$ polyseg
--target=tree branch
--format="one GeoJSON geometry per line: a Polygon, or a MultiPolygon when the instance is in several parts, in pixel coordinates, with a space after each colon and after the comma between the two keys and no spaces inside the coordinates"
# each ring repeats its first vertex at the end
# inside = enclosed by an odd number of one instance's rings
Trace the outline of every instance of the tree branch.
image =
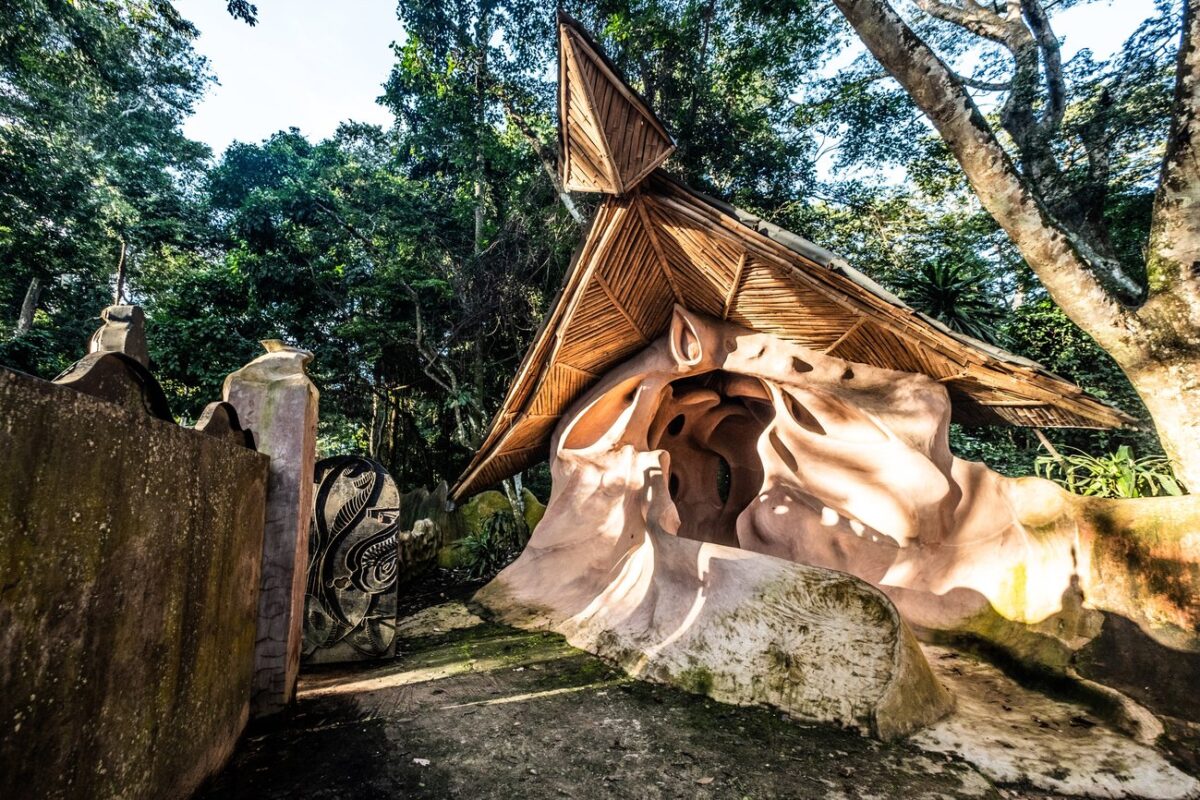
{"type": "Polygon", "coordinates": [[[991,82],[978,79],[955,72],[953,74],[955,79],[963,85],[982,91],[993,92],[999,92],[1011,90],[1012,85],[1012,81],[995,82],[991,82]]]}
{"type": "Polygon", "coordinates": [[[918,7],[924,12],[937,19],[954,24],[980,36],[1006,46],[1011,35],[1010,26],[1000,15],[973,2],[966,0],[963,6],[958,6],[936,0],[915,0],[918,7]]]}
{"type": "Polygon", "coordinates": [[[1176,69],[1176,83],[1171,122],[1158,190],[1154,204],[1148,263],[1150,298],[1141,312],[1145,317],[1167,315],[1177,318],[1176,327],[1189,332],[1186,336],[1195,344],[1200,338],[1200,17],[1195,0],[1185,2],[1181,41],[1176,69]]]}
{"type": "Polygon", "coordinates": [[[1058,130],[1061,125],[1065,111],[1067,90],[1063,74],[1060,48],[1058,40],[1051,28],[1048,17],[1040,0],[1022,0],[1021,5],[1030,30],[1033,34],[1041,54],[1043,70],[1047,91],[1047,99],[1046,110],[1039,126],[1044,134],[1058,130]]]}
{"type": "Polygon", "coordinates": [[[1002,226],[1063,311],[1111,352],[1131,347],[1130,315],[1107,290],[1101,278],[1125,287],[1129,282],[1119,264],[1097,255],[1090,246],[1054,220],[1015,167],[968,93],[944,62],[921,40],[885,0],[833,0],[877,59],[900,83],[937,129],[958,161],[984,207],[1002,226]]]}
{"type": "Polygon", "coordinates": [[[498,82],[494,82],[494,92],[498,97],[507,114],[527,141],[542,164],[543,168],[560,200],[570,215],[577,223],[582,224],[584,219],[570,195],[560,181],[554,156],[548,152],[525,117],[516,108],[510,96],[498,82]]]}

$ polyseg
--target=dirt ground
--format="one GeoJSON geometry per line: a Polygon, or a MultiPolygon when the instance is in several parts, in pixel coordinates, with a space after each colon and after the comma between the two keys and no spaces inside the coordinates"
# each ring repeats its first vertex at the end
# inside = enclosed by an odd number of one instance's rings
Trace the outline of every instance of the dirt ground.
{"type": "MultiPolygon", "coordinates": [[[[1050,797],[1016,787],[997,787],[959,758],[923,752],[910,744],[885,745],[850,731],[798,724],[766,709],[731,707],[673,689],[633,681],[553,635],[525,632],[477,620],[458,601],[420,611],[400,627],[399,655],[394,661],[311,670],[303,675],[297,703],[279,718],[250,727],[228,769],[200,792],[202,798],[390,798],[863,798],[977,798],[1050,797]]],[[[426,601],[454,599],[435,585],[426,601]]]]}

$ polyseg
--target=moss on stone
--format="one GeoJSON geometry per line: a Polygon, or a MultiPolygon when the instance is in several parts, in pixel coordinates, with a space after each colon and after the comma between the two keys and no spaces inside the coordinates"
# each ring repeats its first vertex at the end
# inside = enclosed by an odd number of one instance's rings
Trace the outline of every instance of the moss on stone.
{"type": "Polygon", "coordinates": [[[459,527],[464,537],[483,532],[488,521],[493,516],[499,513],[512,514],[512,508],[506,497],[499,491],[491,490],[475,495],[467,502],[459,506],[454,513],[461,523],[459,527]]]}
{"type": "Polygon", "coordinates": [[[545,514],[546,508],[528,488],[522,489],[522,495],[525,507],[525,517],[527,528],[531,533],[541,521],[545,514]]]}
{"type": "Polygon", "coordinates": [[[696,694],[709,695],[714,685],[714,678],[712,672],[702,665],[695,665],[681,672],[675,677],[675,681],[678,686],[686,691],[696,694]]]}

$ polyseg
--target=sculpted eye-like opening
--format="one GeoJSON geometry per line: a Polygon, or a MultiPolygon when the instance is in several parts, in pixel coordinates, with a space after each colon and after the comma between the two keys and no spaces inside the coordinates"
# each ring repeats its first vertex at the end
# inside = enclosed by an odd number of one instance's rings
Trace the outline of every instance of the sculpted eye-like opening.
{"type": "Polygon", "coordinates": [[[629,407],[637,396],[639,381],[634,379],[616,387],[600,398],[578,418],[564,434],[560,447],[570,450],[585,449],[594,445],[607,433],[611,431],[616,421],[629,407]]]}
{"type": "Polygon", "coordinates": [[[784,403],[793,419],[804,429],[812,433],[825,435],[825,429],[812,413],[795,398],[785,390],[783,393],[784,403]]]}
{"type": "Polygon", "coordinates": [[[762,484],[764,472],[757,451],[757,441],[773,416],[767,388],[758,379],[717,371],[672,382],[670,392],[665,392],[652,430],[661,431],[650,447],[667,451],[670,455],[669,491],[680,518],[679,535],[686,538],[737,546],[736,522],[738,517],[755,498],[762,484]]]}
{"type": "Polygon", "coordinates": [[[727,503],[730,497],[732,482],[732,477],[731,468],[729,464],[725,459],[718,456],[716,478],[716,488],[718,495],[723,503],[727,503]]]}

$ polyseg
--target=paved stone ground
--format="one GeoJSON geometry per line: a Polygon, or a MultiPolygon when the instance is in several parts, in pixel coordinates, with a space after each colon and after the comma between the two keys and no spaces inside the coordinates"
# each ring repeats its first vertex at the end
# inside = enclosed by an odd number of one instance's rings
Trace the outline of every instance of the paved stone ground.
{"type": "Polygon", "coordinates": [[[205,798],[693,798],[990,798],[1050,796],[997,787],[956,757],[925,753],[908,744],[885,745],[848,731],[797,724],[767,710],[730,707],[678,691],[629,680],[596,659],[570,647],[558,636],[528,633],[471,619],[458,604],[449,604],[422,613],[401,631],[403,656],[390,663],[313,671],[303,677],[298,703],[275,722],[249,730],[229,768],[200,794],[205,798]]]}

